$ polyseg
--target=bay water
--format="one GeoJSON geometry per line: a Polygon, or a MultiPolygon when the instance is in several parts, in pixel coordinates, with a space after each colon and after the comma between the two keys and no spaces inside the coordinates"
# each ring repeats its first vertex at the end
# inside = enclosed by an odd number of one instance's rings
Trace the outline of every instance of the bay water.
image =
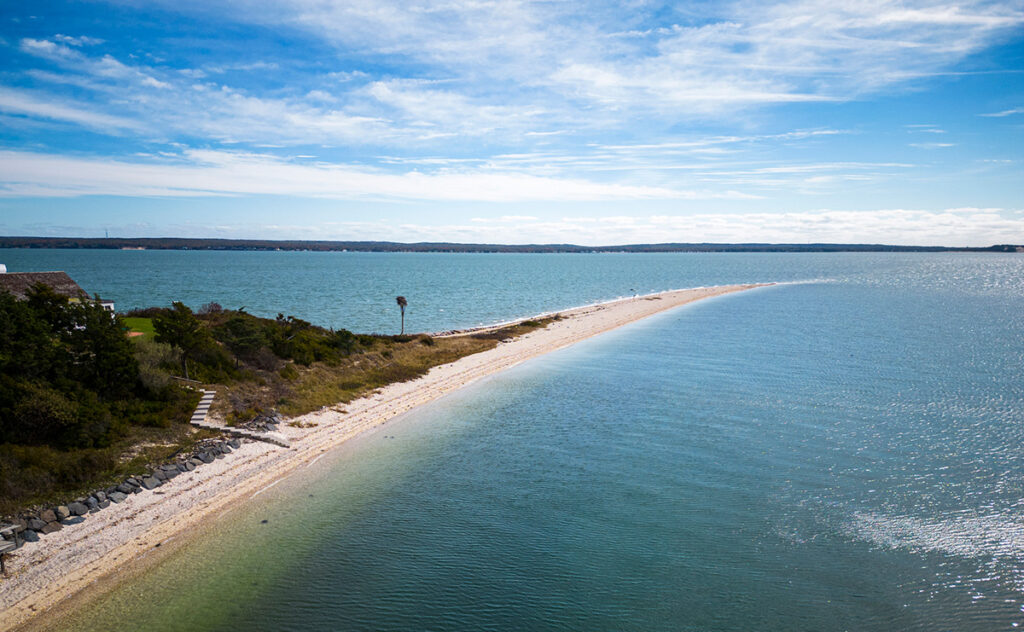
{"type": "MultiPolygon", "coordinates": [[[[433,305],[459,305],[457,316],[424,306],[422,329],[441,329],[503,319],[654,289],[751,281],[788,281],[779,285],[707,300],[649,318],[518,366],[398,419],[328,455],[221,517],[188,543],[51,626],[71,630],[1011,630],[1024,619],[1024,256],[935,254],[729,255],[358,255],[364,275],[387,287],[383,301],[418,279],[433,305]]],[[[390,325],[374,308],[334,310],[298,294],[287,310],[267,299],[264,308],[363,331],[390,325]]],[[[363,284],[324,279],[320,261],[346,261],[316,253],[185,253],[221,257],[222,269],[254,255],[310,257],[311,278],[295,263],[292,285],[341,294],[363,284]]],[[[84,285],[122,302],[112,272],[62,265],[84,285]]],[[[200,303],[237,290],[210,282],[190,301],[200,303]]],[[[255,295],[237,298],[261,306],[255,295]]]]}

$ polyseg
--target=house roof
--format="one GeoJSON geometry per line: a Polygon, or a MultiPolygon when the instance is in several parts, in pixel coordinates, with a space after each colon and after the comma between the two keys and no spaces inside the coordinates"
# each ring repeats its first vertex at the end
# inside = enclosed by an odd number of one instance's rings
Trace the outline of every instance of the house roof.
{"type": "Polygon", "coordinates": [[[24,299],[31,288],[37,284],[41,283],[48,286],[59,294],[73,298],[88,298],[88,294],[66,273],[61,271],[53,272],[32,272],[0,274],[0,290],[5,290],[19,299],[24,299]]]}

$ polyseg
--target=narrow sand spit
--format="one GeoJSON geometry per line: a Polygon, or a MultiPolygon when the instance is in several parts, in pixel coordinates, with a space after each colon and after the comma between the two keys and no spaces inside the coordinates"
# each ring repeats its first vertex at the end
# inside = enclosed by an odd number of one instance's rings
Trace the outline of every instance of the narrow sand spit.
{"type": "Polygon", "coordinates": [[[283,433],[293,446],[286,449],[262,443],[247,443],[225,458],[172,479],[154,491],[129,496],[127,500],[88,517],[84,523],[70,526],[16,552],[8,558],[9,577],[0,578],[0,632],[12,629],[176,535],[198,528],[203,519],[246,500],[303,464],[311,462],[330,449],[364,431],[487,376],[533,358],[640,319],[697,300],[766,285],[750,284],[680,290],[626,299],[561,312],[562,319],[497,347],[435,368],[419,379],[387,386],[375,394],[344,405],[345,412],[327,408],[298,418],[307,428],[285,427],[283,433]]]}

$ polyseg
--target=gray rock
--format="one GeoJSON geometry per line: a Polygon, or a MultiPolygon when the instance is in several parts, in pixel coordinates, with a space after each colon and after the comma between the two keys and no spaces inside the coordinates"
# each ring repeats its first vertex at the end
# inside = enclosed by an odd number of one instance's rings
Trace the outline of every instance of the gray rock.
{"type": "Polygon", "coordinates": [[[224,444],[221,448],[222,450],[225,454],[230,453],[234,450],[227,444],[224,444]]]}
{"type": "Polygon", "coordinates": [[[141,486],[141,482],[138,478],[134,477],[130,477],[124,481],[128,484],[136,487],[141,486]]]}
{"type": "Polygon", "coordinates": [[[88,513],[89,507],[84,503],[76,501],[72,503],[67,507],[71,515],[77,516],[81,516],[88,513]]]}
{"type": "Polygon", "coordinates": [[[99,501],[95,497],[91,496],[86,499],[86,504],[90,511],[96,509],[99,501]]]}
{"type": "Polygon", "coordinates": [[[135,494],[140,493],[145,489],[141,486],[136,486],[138,487],[132,487],[132,493],[135,494]]]}
{"type": "Polygon", "coordinates": [[[116,491],[109,495],[109,500],[113,501],[114,503],[118,503],[122,502],[127,498],[127,494],[120,491],[116,491]]]}
{"type": "Polygon", "coordinates": [[[277,424],[276,423],[274,424],[267,424],[267,430],[273,432],[277,432],[278,430],[277,424]]]}
{"type": "Polygon", "coordinates": [[[161,485],[161,481],[155,478],[151,477],[145,477],[142,481],[143,486],[148,490],[152,490],[161,485]]]}
{"type": "Polygon", "coordinates": [[[191,471],[195,470],[196,466],[196,464],[192,462],[194,461],[192,460],[188,460],[190,461],[185,462],[184,466],[186,470],[187,471],[191,471]]]}
{"type": "Polygon", "coordinates": [[[194,466],[199,466],[203,464],[202,460],[197,456],[189,459],[188,463],[193,465],[194,466]]]}
{"type": "Polygon", "coordinates": [[[180,474],[180,472],[176,469],[173,470],[167,471],[166,470],[165,475],[166,479],[168,480],[172,479],[180,474]]]}
{"type": "Polygon", "coordinates": [[[215,457],[217,459],[222,459],[224,458],[224,454],[222,453],[217,453],[215,457]]]}
{"type": "MultiPolygon", "coordinates": [[[[160,481],[163,481],[167,479],[167,473],[159,469],[154,472],[150,478],[154,478],[160,481]]],[[[145,479],[143,479],[143,483],[145,487],[145,479]]],[[[150,490],[151,488],[146,487],[150,490]]]]}
{"type": "Polygon", "coordinates": [[[106,493],[102,491],[98,491],[93,494],[97,501],[101,502],[106,499],[106,493]]]}
{"type": "Polygon", "coordinates": [[[116,488],[116,492],[123,494],[128,494],[132,493],[133,487],[125,483],[120,483],[116,488]]]}
{"type": "Polygon", "coordinates": [[[47,535],[53,533],[62,529],[62,525],[58,522],[54,521],[55,522],[48,522],[45,526],[40,532],[47,535]]]}
{"type": "Polygon", "coordinates": [[[98,502],[98,509],[104,509],[110,506],[111,502],[111,500],[106,498],[103,500],[98,502]]]}
{"type": "Polygon", "coordinates": [[[30,518],[27,522],[27,526],[28,530],[35,531],[40,531],[44,528],[47,523],[41,519],[35,518],[30,518]]]}
{"type": "Polygon", "coordinates": [[[215,457],[208,452],[203,452],[198,455],[198,457],[202,462],[207,464],[212,463],[215,457]]]}
{"type": "Polygon", "coordinates": [[[54,512],[58,520],[63,520],[69,517],[72,514],[67,506],[62,505],[54,508],[54,512]]]}
{"type": "Polygon", "coordinates": [[[81,523],[85,521],[84,517],[76,515],[68,518],[60,522],[62,525],[67,526],[81,523]]]}
{"type": "Polygon", "coordinates": [[[21,535],[22,539],[26,542],[38,542],[40,539],[38,535],[35,530],[27,530],[21,535]]]}
{"type": "Polygon", "coordinates": [[[56,515],[53,510],[47,509],[40,513],[39,519],[46,523],[51,522],[55,522],[57,519],[56,515]]]}
{"type": "Polygon", "coordinates": [[[160,466],[160,469],[167,472],[173,471],[177,471],[179,469],[178,468],[177,464],[165,464],[160,466]]]}
{"type": "Polygon", "coordinates": [[[176,465],[177,470],[179,473],[183,473],[188,471],[187,465],[186,462],[178,462],[176,465]]]}
{"type": "Polygon", "coordinates": [[[24,532],[27,528],[27,520],[22,518],[16,518],[11,521],[15,528],[15,533],[20,533],[24,532]]]}
{"type": "Polygon", "coordinates": [[[236,449],[240,448],[241,444],[241,441],[237,439],[232,439],[227,442],[232,448],[236,449]]]}

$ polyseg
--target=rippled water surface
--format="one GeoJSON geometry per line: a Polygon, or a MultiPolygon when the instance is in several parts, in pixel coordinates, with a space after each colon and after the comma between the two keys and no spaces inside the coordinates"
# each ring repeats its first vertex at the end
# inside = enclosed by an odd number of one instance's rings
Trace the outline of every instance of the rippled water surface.
{"type": "Polygon", "coordinates": [[[196,309],[212,301],[263,316],[294,315],[318,324],[364,332],[390,332],[398,326],[397,294],[408,297],[407,326],[412,331],[437,331],[492,323],[635,294],[698,286],[736,283],[833,279],[884,285],[896,284],[909,272],[917,282],[938,290],[952,282],[975,293],[1022,292],[1016,278],[1006,274],[1020,267],[1019,257],[1011,255],[936,255],[875,253],[585,254],[490,254],[65,250],[0,249],[0,261],[11,271],[65,270],[87,291],[115,301],[119,310],[182,302],[196,309]]]}
{"type": "MultiPolygon", "coordinates": [[[[59,624],[62,630],[280,630],[1012,630],[1024,615],[1024,256],[941,255],[690,255],[650,259],[666,287],[773,279],[808,280],[704,301],[632,325],[519,366],[397,420],[266,491],[182,549],[59,624]]],[[[569,303],[612,297],[608,287],[574,289],[563,279],[569,303]]],[[[555,308],[550,298],[501,313],[471,312],[473,320],[555,308]]],[[[617,255],[608,266],[642,270],[643,261],[617,255]]],[[[599,256],[551,259],[602,263],[599,256]]],[[[512,305],[511,293],[493,305],[512,305]]]]}

